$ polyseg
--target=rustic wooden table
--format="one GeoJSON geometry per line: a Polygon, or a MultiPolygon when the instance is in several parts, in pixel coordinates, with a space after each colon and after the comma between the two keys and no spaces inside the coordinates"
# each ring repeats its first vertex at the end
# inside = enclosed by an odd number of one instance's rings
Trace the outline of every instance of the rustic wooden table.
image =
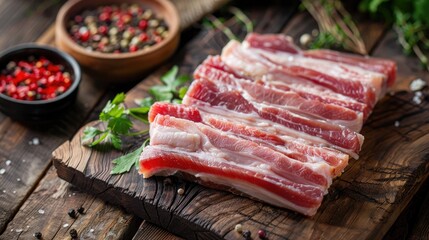
{"type": "MultiPolygon", "coordinates": [[[[5,169],[5,173],[0,176],[0,239],[32,239],[35,232],[42,232],[44,239],[69,239],[69,230],[75,228],[82,239],[179,239],[176,236],[112,205],[106,203],[90,194],[84,193],[77,188],[58,178],[51,161],[51,153],[66,140],[70,140],[83,125],[97,118],[101,108],[118,92],[131,90],[136,83],[123,86],[109,86],[101,84],[93,78],[85,75],[80,90],[76,104],[57,122],[49,126],[25,125],[14,121],[0,113],[0,169],[5,169]],[[85,207],[85,213],[75,220],[66,215],[69,208],[85,207]],[[40,145],[32,144],[35,139],[39,139],[40,145]]],[[[64,1],[56,0],[0,0],[0,51],[21,42],[37,41],[49,44],[53,42],[52,26],[58,9],[64,1]]],[[[298,38],[303,32],[309,32],[316,27],[316,23],[305,13],[298,11],[295,3],[286,4],[281,1],[274,1],[269,5],[258,3],[236,2],[255,22],[255,32],[283,32],[298,38]]],[[[426,154],[420,176],[415,176],[420,188],[413,197],[383,239],[429,239],[429,211],[428,174],[429,162],[426,154]]],[[[364,32],[363,36],[366,45],[372,54],[395,59],[399,65],[399,78],[420,78],[428,80],[428,74],[420,70],[418,62],[415,58],[402,56],[395,34],[387,25],[366,21],[360,18],[359,27],[364,32]]],[[[207,54],[216,53],[223,47],[224,36],[212,30],[205,30],[199,23],[182,33],[181,47],[170,62],[179,64],[183,73],[190,73],[207,54]],[[210,42],[212,49],[196,49],[193,47],[203,42],[207,42],[215,36],[210,42]]],[[[239,29],[235,29],[240,35],[245,34],[239,29]]]]}

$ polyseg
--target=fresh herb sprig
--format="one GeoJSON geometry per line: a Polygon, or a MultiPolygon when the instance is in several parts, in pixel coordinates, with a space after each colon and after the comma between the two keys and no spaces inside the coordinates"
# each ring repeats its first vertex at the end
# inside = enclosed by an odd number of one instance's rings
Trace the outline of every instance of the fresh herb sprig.
{"type": "Polygon", "coordinates": [[[82,140],[83,143],[90,147],[95,146],[103,142],[108,142],[112,143],[113,147],[120,150],[122,146],[122,136],[130,136],[143,134],[147,133],[147,130],[139,132],[132,132],[132,118],[145,122],[147,122],[147,117],[144,116],[149,112],[149,107],[144,106],[133,108],[127,108],[124,103],[125,97],[124,92],[116,95],[114,99],[108,102],[99,115],[99,120],[106,123],[106,129],[101,129],[94,127],[88,127],[84,130],[82,140]]]}
{"type": "Polygon", "coordinates": [[[399,42],[403,48],[405,54],[415,54],[419,59],[423,66],[429,71],[428,59],[427,55],[429,50],[429,15],[426,13],[429,8],[429,0],[416,0],[412,1],[406,0],[397,0],[393,1],[379,0],[362,0],[359,5],[359,9],[364,12],[367,12],[378,18],[381,18],[389,23],[393,24],[393,28],[397,33],[399,42]]]}
{"type": "Polygon", "coordinates": [[[319,32],[309,47],[312,48],[338,48],[338,47],[361,54],[367,54],[367,50],[359,31],[351,16],[339,0],[321,0],[315,1],[307,0],[303,0],[302,5],[314,18],[316,20],[319,27],[319,32]]]}
{"type": "MultiPolygon", "coordinates": [[[[115,149],[122,150],[122,138],[125,137],[148,134],[148,130],[136,131],[133,128],[133,120],[137,120],[148,124],[148,113],[153,103],[160,101],[176,103],[180,103],[188,90],[188,86],[184,86],[192,79],[185,75],[177,76],[179,70],[177,66],[173,66],[170,70],[161,77],[162,84],[153,86],[148,91],[150,96],[142,99],[135,99],[138,107],[128,108],[125,103],[126,94],[122,93],[117,94],[114,99],[108,102],[99,115],[99,120],[104,123],[105,129],[93,127],[88,127],[83,131],[82,143],[89,147],[93,147],[102,143],[111,143],[115,149]]],[[[120,174],[129,171],[133,165],[138,166],[139,157],[144,148],[149,142],[148,137],[141,147],[128,154],[113,160],[114,167],[110,174],[120,174]]]]}
{"type": "MultiPolygon", "coordinates": [[[[210,29],[217,29],[221,31],[227,36],[229,40],[235,40],[239,41],[240,39],[233,32],[230,28],[225,25],[225,22],[228,20],[224,18],[218,18],[213,15],[210,15],[205,18],[204,18],[202,22],[204,26],[210,29]]],[[[253,32],[254,27],[253,22],[249,19],[247,15],[242,12],[239,8],[233,7],[229,7],[228,10],[233,16],[234,19],[239,23],[244,26],[247,33],[249,33],[253,32]]]]}

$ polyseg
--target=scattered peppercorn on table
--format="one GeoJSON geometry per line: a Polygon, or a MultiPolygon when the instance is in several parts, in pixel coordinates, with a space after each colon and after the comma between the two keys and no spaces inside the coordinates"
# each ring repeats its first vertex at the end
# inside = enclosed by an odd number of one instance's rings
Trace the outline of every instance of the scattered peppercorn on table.
{"type": "MultiPolygon", "coordinates": [[[[338,201],[325,208],[313,219],[290,213],[289,229],[283,229],[285,235],[275,235],[279,230],[270,227],[285,220],[280,210],[255,202],[240,209],[227,208],[225,204],[238,201],[236,196],[218,191],[203,189],[196,185],[159,178],[154,178],[158,191],[167,194],[159,197],[155,188],[152,200],[161,206],[164,200],[175,196],[185,202],[197,203],[211,199],[225,208],[218,209],[222,215],[213,223],[213,219],[203,219],[204,213],[212,210],[208,207],[193,204],[170,213],[161,209],[155,211],[143,201],[126,203],[130,205],[139,205],[146,213],[147,219],[142,219],[118,206],[105,202],[102,196],[109,195],[114,203],[122,203],[122,193],[117,193],[113,187],[105,188],[97,179],[110,178],[105,169],[86,169],[78,164],[72,179],[80,188],[60,179],[51,162],[51,153],[66,141],[79,138],[80,128],[96,118],[104,105],[120,91],[130,91],[129,97],[136,97],[144,92],[172,65],[178,65],[183,74],[192,74],[193,69],[209,54],[218,54],[227,39],[222,32],[207,28],[200,23],[193,25],[182,33],[182,42],[177,53],[171,60],[147,76],[141,76],[142,82],[121,86],[104,85],[94,76],[84,75],[79,91],[77,101],[63,116],[48,125],[18,123],[0,112],[0,239],[178,239],[182,237],[192,239],[205,239],[209,237],[233,239],[295,239],[316,238],[334,233],[338,227],[330,224],[341,221],[344,230],[348,225],[359,226],[363,228],[351,228],[338,233],[346,236],[351,233],[364,239],[428,238],[427,233],[429,226],[429,195],[427,191],[429,170],[427,161],[429,105],[425,99],[418,104],[412,101],[414,94],[409,88],[409,83],[418,78],[428,81],[429,73],[420,70],[417,58],[403,56],[394,32],[383,24],[368,21],[359,23],[359,28],[365,30],[364,41],[372,55],[394,59],[398,64],[398,83],[394,89],[395,93],[387,97],[376,108],[363,130],[367,139],[360,159],[351,163],[351,167],[340,177],[327,197],[327,201],[338,201]],[[378,212],[364,222],[356,223],[340,214],[333,218],[335,208],[349,206],[348,212],[363,212],[367,204],[384,203],[389,204],[389,218],[379,220],[378,212]],[[208,232],[189,233],[198,224],[209,228],[208,232]],[[87,181],[84,173],[98,172],[93,181],[87,181]],[[187,214],[194,217],[185,221],[173,218],[187,214]],[[403,157],[399,165],[389,160],[397,158],[393,153],[403,157]],[[372,229],[371,235],[359,234],[365,228],[372,229]],[[351,200],[362,201],[362,205],[356,209],[351,200]],[[383,227],[375,229],[368,225],[376,223],[383,227]],[[366,189],[367,196],[353,189],[366,189]],[[351,202],[340,202],[347,195],[351,202]],[[185,186],[176,190],[170,186],[185,186]],[[234,219],[246,219],[236,224],[234,219]],[[399,150],[386,148],[386,144],[399,150]],[[258,224],[270,226],[262,229],[258,224]],[[93,189],[87,193],[81,189],[93,189]],[[155,223],[163,228],[157,227],[148,222],[155,223]]],[[[52,45],[54,41],[53,21],[60,6],[65,1],[7,1],[1,3],[0,17],[11,20],[0,26],[0,51],[20,42],[36,41],[52,45]]],[[[318,26],[310,16],[297,10],[298,3],[273,1],[265,6],[253,1],[233,2],[255,22],[255,31],[267,33],[283,32],[297,39],[304,33],[309,33],[318,26]]],[[[130,44],[144,41],[144,32],[140,32],[137,40],[122,35],[117,37],[117,45],[107,49],[94,45],[93,51],[135,51],[133,46],[145,48],[143,44],[130,44]]],[[[70,29],[78,41],[86,36],[85,29],[91,31],[90,26],[85,26],[78,20],[79,30],[71,22],[70,29]]],[[[225,22],[237,36],[242,37],[247,33],[233,20],[225,22]]],[[[142,30],[149,26],[136,21],[136,27],[142,30]]],[[[100,11],[97,18],[104,20],[108,15],[100,11]]],[[[138,174],[124,179],[142,178],[138,174]]],[[[27,98],[38,97],[27,93],[27,98]]],[[[100,32],[112,30],[97,28],[100,32]]],[[[30,64],[34,59],[27,59],[30,64]]]]}

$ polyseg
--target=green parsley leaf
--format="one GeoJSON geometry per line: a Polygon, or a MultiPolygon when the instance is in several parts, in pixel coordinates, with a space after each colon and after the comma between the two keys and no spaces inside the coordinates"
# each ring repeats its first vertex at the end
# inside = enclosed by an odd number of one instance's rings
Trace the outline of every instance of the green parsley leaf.
{"type": "Polygon", "coordinates": [[[124,112],[124,108],[122,106],[115,104],[110,101],[109,101],[103,109],[99,116],[100,120],[104,121],[108,121],[109,119],[114,118],[120,117],[123,113],[124,112]]]}
{"type": "Polygon", "coordinates": [[[166,85],[168,86],[172,86],[174,81],[176,80],[176,78],[178,71],[178,66],[173,66],[170,70],[161,77],[161,81],[166,85]]]}
{"type": "Polygon", "coordinates": [[[179,86],[180,86],[190,81],[191,80],[190,76],[184,75],[182,75],[178,77],[172,84],[172,85],[175,91],[179,86]]]}
{"type": "Polygon", "coordinates": [[[126,96],[123,92],[118,94],[117,94],[112,101],[112,103],[117,105],[124,102],[126,96]]]}
{"type": "Polygon", "coordinates": [[[180,99],[183,99],[186,94],[188,90],[188,87],[186,86],[182,87],[181,87],[178,92],[178,94],[180,99]]]}
{"type": "Polygon", "coordinates": [[[135,103],[141,107],[149,107],[149,109],[154,102],[152,97],[147,97],[143,99],[137,99],[136,98],[135,103]]]}
{"type": "Polygon", "coordinates": [[[145,146],[143,143],[142,146],[130,153],[122,156],[113,160],[113,164],[115,165],[112,170],[110,174],[119,174],[127,172],[129,172],[132,166],[139,162],[138,161],[138,160],[145,146]]]}
{"type": "Polygon", "coordinates": [[[113,145],[115,149],[116,149],[120,150],[122,145],[122,141],[120,137],[118,135],[111,133],[109,134],[109,138],[113,145]]]}
{"type": "Polygon", "coordinates": [[[109,134],[108,130],[107,132],[106,130],[100,137],[90,144],[88,145],[91,147],[92,147],[100,143],[104,140],[106,139],[109,134]]]}
{"type": "Polygon", "coordinates": [[[155,86],[149,89],[149,93],[154,97],[156,101],[166,101],[170,102],[173,98],[174,96],[172,92],[171,91],[167,91],[163,90],[165,86],[155,86]],[[159,90],[160,89],[162,90],[159,90]]]}
{"type": "Polygon", "coordinates": [[[130,119],[125,116],[121,116],[123,117],[114,118],[110,119],[108,123],[108,128],[113,132],[120,134],[127,134],[132,127],[132,123],[130,119]]]}
{"type": "Polygon", "coordinates": [[[104,132],[94,127],[86,127],[83,132],[84,134],[82,138],[82,142],[85,144],[95,137],[104,132]]]}

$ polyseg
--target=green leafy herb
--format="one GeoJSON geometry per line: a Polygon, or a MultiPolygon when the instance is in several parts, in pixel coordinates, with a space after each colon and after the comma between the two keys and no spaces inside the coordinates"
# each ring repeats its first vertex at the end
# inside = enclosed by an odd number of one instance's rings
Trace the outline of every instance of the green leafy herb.
{"type": "MultiPolygon", "coordinates": [[[[175,66],[160,78],[164,85],[158,85],[154,86],[149,89],[149,94],[153,97],[155,101],[164,101],[171,102],[175,99],[182,99],[184,95],[179,87],[185,84],[190,81],[190,77],[185,75],[180,75],[182,76],[177,77],[178,72],[178,68],[179,67],[175,66]]],[[[150,100],[145,100],[148,101],[150,100]]]]}
{"type": "Polygon", "coordinates": [[[416,0],[412,1],[406,0],[397,0],[393,1],[385,0],[362,0],[359,5],[359,11],[370,13],[374,17],[381,18],[389,23],[393,24],[393,28],[397,33],[399,42],[402,46],[405,54],[415,54],[426,69],[429,70],[428,64],[427,53],[429,49],[429,41],[428,37],[429,29],[429,14],[426,13],[429,8],[429,0],[416,0]]]}
{"type": "MultiPolygon", "coordinates": [[[[158,101],[166,101],[180,104],[187,91],[188,87],[184,85],[192,79],[185,75],[177,76],[179,69],[175,66],[160,78],[163,85],[157,85],[150,88],[149,91],[150,96],[142,99],[136,99],[135,102],[139,107],[127,108],[124,103],[126,96],[124,93],[117,94],[114,99],[108,102],[99,115],[99,120],[105,123],[106,129],[99,129],[95,127],[88,127],[83,131],[82,144],[92,147],[104,142],[108,142],[112,144],[114,148],[120,150],[122,147],[122,137],[147,134],[148,130],[137,132],[133,130],[133,119],[146,123],[148,123],[148,113],[152,104],[158,101]]],[[[113,161],[115,165],[111,174],[118,174],[129,171],[132,166],[136,164],[143,149],[148,143],[148,138],[141,147],[131,153],[118,158],[113,161]]]]}
{"type": "MultiPolygon", "coordinates": [[[[84,130],[84,134],[82,138],[82,142],[90,147],[92,147],[103,142],[110,142],[117,149],[121,149],[122,142],[121,137],[124,136],[131,135],[132,123],[130,116],[135,116],[131,113],[136,111],[136,108],[127,109],[123,103],[125,99],[125,93],[118,93],[114,99],[108,102],[99,115],[99,119],[107,124],[106,129],[102,130],[94,127],[89,127],[84,130]],[[95,140],[90,142],[93,138],[95,140]]],[[[149,109],[143,109],[147,113],[149,109]]]]}
{"type": "Polygon", "coordinates": [[[138,161],[140,156],[143,151],[143,150],[149,143],[149,139],[145,139],[147,140],[137,149],[130,153],[117,158],[112,161],[114,165],[113,170],[112,168],[111,174],[121,174],[127,172],[129,172],[134,165],[138,167],[138,161]]]}
{"type": "Polygon", "coordinates": [[[310,44],[310,48],[341,48],[362,54],[368,54],[359,31],[357,27],[353,21],[351,16],[339,0],[321,0],[319,1],[303,0],[302,4],[315,19],[319,27],[319,33],[312,43],[310,44]]]}

